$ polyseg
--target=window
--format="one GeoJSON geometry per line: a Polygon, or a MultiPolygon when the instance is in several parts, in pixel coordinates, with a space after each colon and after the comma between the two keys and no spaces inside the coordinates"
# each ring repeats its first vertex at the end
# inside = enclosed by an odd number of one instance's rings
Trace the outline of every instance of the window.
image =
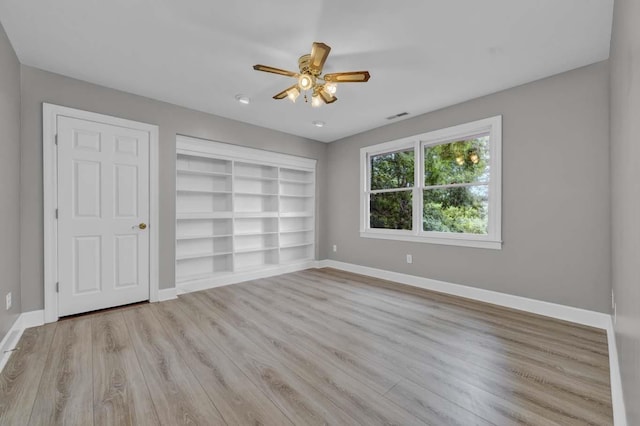
{"type": "Polygon", "coordinates": [[[491,118],[448,128],[361,149],[361,237],[392,239],[496,249],[501,249],[501,115],[491,118]]]}

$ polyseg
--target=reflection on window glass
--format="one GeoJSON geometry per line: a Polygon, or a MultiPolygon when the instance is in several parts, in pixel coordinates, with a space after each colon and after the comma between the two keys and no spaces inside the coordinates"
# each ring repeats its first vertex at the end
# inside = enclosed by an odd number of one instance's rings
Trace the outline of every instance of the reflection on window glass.
{"type": "Polygon", "coordinates": [[[423,229],[427,231],[479,234],[488,234],[488,206],[489,194],[487,185],[475,185],[477,186],[457,187],[442,189],[424,190],[423,229]]]}
{"type": "Polygon", "coordinates": [[[408,230],[412,229],[412,191],[399,191],[397,192],[390,192],[371,194],[370,199],[370,228],[376,228],[387,229],[408,230]]]}
{"type": "Polygon", "coordinates": [[[377,155],[371,157],[371,190],[413,187],[414,183],[414,149],[389,153],[377,155]]]}
{"type": "Polygon", "coordinates": [[[424,155],[425,173],[425,186],[481,182],[488,182],[490,173],[489,164],[489,136],[481,136],[471,139],[462,140],[433,146],[425,147],[424,155]]]}

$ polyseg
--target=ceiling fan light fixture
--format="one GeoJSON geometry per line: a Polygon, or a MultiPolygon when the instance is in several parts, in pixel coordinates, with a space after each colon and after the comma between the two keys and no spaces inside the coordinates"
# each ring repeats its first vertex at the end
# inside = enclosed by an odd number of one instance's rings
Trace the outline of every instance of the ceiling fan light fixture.
{"type": "Polygon", "coordinates": [[[334,95],[337,91],[337,84],[332,82],[328,82],[324,84],[324,90],[326,90],[329,94],[334,95]]]}
{"type": "Polygon", "coordinates": [[[300,92],[297,87],[294,87],[286,91],[288,99],[295,103],[297,99],[300,94],[300,92]]]}
{"type": "Polygon", "coordinates": [[[314,80],[312,76],[307,74],[301,74],[298,80],[298,85],[301,90],[305,91],[311,89],[314,85],[314,80]]]}
{"type": "Polygon", "coordinates": [[[312,107],[319,107],[322,105],[323,101],[321,97],[316,93],[315,92],[312,96],[312,100],[311,103],[312,107]]]}

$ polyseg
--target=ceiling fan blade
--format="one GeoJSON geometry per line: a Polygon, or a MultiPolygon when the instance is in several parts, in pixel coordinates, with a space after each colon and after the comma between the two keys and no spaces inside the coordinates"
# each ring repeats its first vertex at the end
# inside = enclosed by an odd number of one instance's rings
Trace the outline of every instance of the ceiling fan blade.
{"type": "Polygon", "coordinates": [[[281,69],[263,65],[258,64],[253,66],[254,70],[272,73],[291,77],[296,77],[296,79],[299,75],[300,74],[294,72],[281,69]]]}
{"type": "Polygon", "coordinates": [[[314,42],[312,46],[309,63],[309,69],[312,74],[317,75],[321,74],[324,64],[330,52],[331,47],[323,43],[318,42],[314,42]]]}
{"type": "Polygon", "coordinates": [[[274,99],[278,100],[286,98],[288,95],[288,91],[296,87],[297,87],[297,83],[279,93],[273,96],[273,100],[274,99]]]}
{"type": "Polygon", "coordinates": [[[337,101],[337,97],[329,93],[324,90],[320,90],[318,93],[326,104],[330,104],[336,101],[337,101]]]}
{"type": "Polygon", "coordinates": [[[327,82],[343,83],[358,82],[366,82],[370,79],[370,75],[368,71],[356,71],[352,72],[344,72],[338,73],[326,74],[323,79],[327,82]]]}

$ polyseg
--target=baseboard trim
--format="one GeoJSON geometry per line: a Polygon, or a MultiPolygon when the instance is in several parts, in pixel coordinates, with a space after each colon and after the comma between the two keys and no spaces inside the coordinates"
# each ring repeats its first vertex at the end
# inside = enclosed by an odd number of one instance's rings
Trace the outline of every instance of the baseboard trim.
{"type": "Polygon", "coordinates": [[[610,315],[602,313],[518,296],[482,289],[411,275],[374,268],[331,260],[318,261],[319,267],[329,267],[355,273],[393,281],[421,288],[480,301],[550,317],[606,330],[610,321],[610,315]]]}
{"type": "Polygon", "coordinates": [[[161,289],[158,292],[158,302],[161,302],[176,299],[177,297],[177,289],[174,287],[175,288],[161,289]]]}
{"type": "Polygon", "coordinates": [[[238,283],[257,279],[266,278],[274,276],[303,270],[317,267],[318,262],[314,260],[312,261],[307,261],[285,265],[280,265],[243,273],[235,273],[211,279],[207,279],[182,283],[177,286],[177,295],[204,290],[238,283]]]}
{"type": "Polygon", "coordinates": [[[14,322],[14,323],[0,343],[0,373],[3,370],[12,352],[16,347],[17,344],[25,329],[45,324],[44,323],[44,310],[38,310],[36,311],[31,311],[20,314],[14,322]]]}
{"type": "Polygon", "coordinates": [[[610,369],[610,376],[614,421],[614,425],[619,426],[627,426],[626,412],[622,385],[618,354],[616,341],[614,324],[612,315],[610,316],[607,330],[608,346],[610,369]]]}
{"type": "Polygon", "coordinates": [[[328,267],[359,274],[396,282],[416,287],[484,302],[589,326],[606,330],[607,334],[610,369],[610,374],[614,424],[618,426],[627,426],[625,406],[623,396],[620,370],[612,316],[603,313],[512,295],[456,284],[400,273],[327,259],[317,262],[317,268],[328,267]]]}

